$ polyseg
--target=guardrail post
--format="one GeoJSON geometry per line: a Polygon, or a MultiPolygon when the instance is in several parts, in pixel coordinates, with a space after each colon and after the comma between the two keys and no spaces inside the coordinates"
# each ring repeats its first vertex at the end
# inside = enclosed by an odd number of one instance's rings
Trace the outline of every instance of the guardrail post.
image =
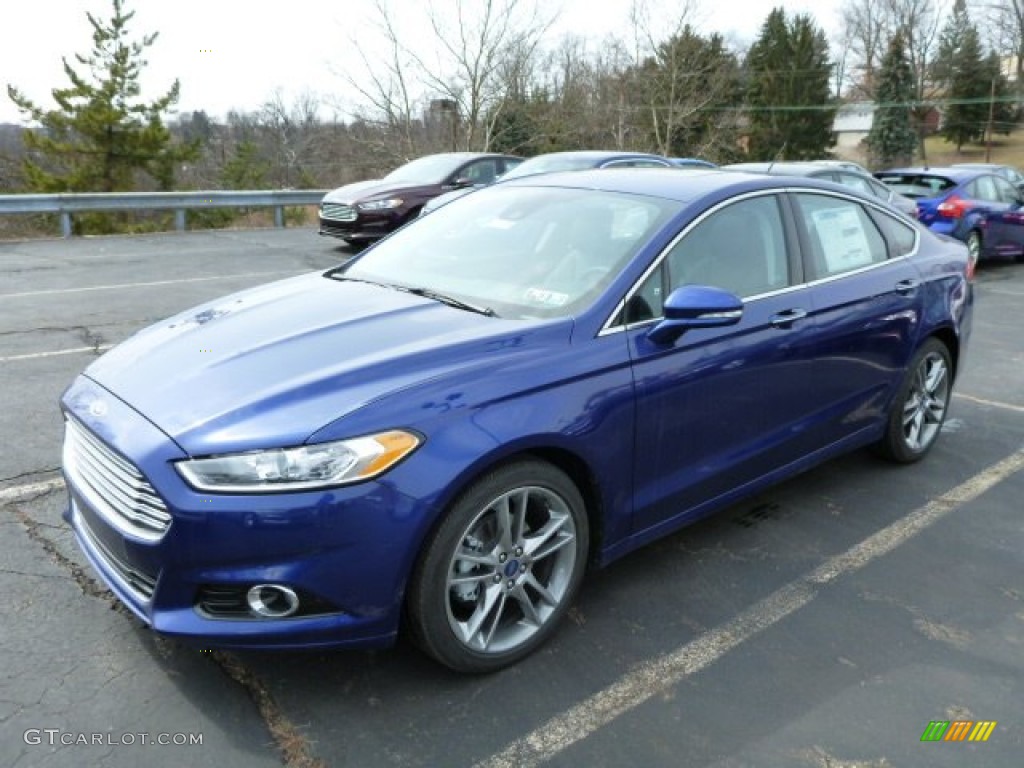
{"type": "Polygon", "coordinates": [[[284,217],[284,213],[283,206],[275,206],[274,211],[274,221],[275,227],[282,228],[285,226],[284,217]]]}
{"type": "Polygon", "coordinates": [[[186,224],[186,212],[184,208],[175,210],[175,229],[178,231],[184,231],[186,224]]]}
{"type": "Polygon", "coordinates": [[[60,213],[60,220],[62,235],[65,238],[70,238],[72,235],[72,230],[71,217],[70,213],[65,211],[60,213]]]}

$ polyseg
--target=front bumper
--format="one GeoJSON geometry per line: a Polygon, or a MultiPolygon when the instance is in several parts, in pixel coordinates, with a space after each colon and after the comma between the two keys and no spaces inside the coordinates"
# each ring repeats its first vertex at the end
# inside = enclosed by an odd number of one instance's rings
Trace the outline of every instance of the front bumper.
{"type": "Polygon", "coordinates": [[[368,213],[358,212],[354,219],[342,221],[326,216],[321,212],[319,216],[319,234],[340,238],[348,241],[369,242],[382,238],[399,227],[402,223],[402,218],[392,211],[368,213]]]}
{"type": "Polygon", "coordinates": [[[79,377],[63,398],[64,413],[123,460],[137,467],[166,505],[171,522],[159,536],[135,535],[101,498],[110,492],[102,478],[91,485],[70,455],[64,470],[70,496],[65,516],[87,558],[113,592],[133,613],[156,631],[207,647],[236,648],[290,648],[332,646],[372,647],[390,644],[396,635],[404,586],[427,508],[380,482],[315,492],[263,495],[201,494],[188,487],[173,468],[173,461],[186,457],[179,447],[151,423],[86,377],[79,377]],[[207,595],[234,591],[243,595],[250,586],[269,583],[284,585],[301,595],[299,612],[285,618],[263,618],[245,610],[213,616],[203,605],[207,595]]]}

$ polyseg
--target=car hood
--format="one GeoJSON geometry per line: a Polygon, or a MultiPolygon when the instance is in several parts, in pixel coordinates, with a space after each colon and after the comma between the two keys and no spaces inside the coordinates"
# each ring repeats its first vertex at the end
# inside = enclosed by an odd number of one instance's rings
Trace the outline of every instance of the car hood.
{"type": "Polygon", "coordinates": [[[358,182],[340,187],[330,192],[323,198],[323,202],[350,204],[370,198],[386,195],[436,193],[440,187],[436,184],[414,184],[379,179],[358,182]]]}
{"type": "MultiPolygon", "coordinates": [[[[104,354],[84,374],[132,407],[176,441],[188,454],[197,455],[301,444],[320,428],[377,400],[444,374],[469,375],[470,368],[492,368],[511,350],[523,351],[523,338],[530,335],[530,323],[487,317],[378,285],[329,279],[318,273],[274,283],[203,305],[147,328],[104,354]]],[[[553,329],[560,338],[568,339],[568,330],[553,329]]]]}

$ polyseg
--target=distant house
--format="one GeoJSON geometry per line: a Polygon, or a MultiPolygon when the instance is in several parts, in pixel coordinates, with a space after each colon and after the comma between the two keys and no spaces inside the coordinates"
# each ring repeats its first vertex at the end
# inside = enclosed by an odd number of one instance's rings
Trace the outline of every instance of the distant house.
{"type": "MultiPolygon", "coordinates": [[[[833,152],[840,158],[854,160],[858,159],[863,160],[866,156],[866,146],[864,142],[871,130],[877,106],[872,102],[852,102],[840,106],[837,110],[833,123],[833,134],[835,141],[833,152]]],[[[941,115],[939,108],[931,107],[923,117],[925,134],[930,136],[939,130],[941,115]]]]}
{"type": "Polygon", "coordinates": [[[834,152],[841,157],[860,155],[863,151],[862,143],[867,137],[871,129],[876,108],[874,102],[852,102],[841,106],[837,109],[833,123],[833,134],[835,139],[834,152]]]}

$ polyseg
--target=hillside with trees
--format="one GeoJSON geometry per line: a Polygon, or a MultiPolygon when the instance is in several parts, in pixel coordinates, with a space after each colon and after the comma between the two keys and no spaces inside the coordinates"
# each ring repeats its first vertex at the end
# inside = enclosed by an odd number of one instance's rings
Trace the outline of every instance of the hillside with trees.
{"type": "MultiPolygon", "coordinates": [[[[145,50],[159,42],[154,32],[135,38],[127,0],[112,0],[109,18],[88,17],[93,30],[91,52],[64,60],[67,84],[52,88],[52,107],[10,82],[7,93],[24,115],[25,126],[0,129],[0,192],[190,189],[325,188],[379,175],[423,153],[456,150],[503,151],[526,155],[576,148],[632,149],[715,161],[812,159],[830,156],[833,144],[831,125],[837,106],[851,100],[877,103],[876,123],[867,141],[871,162],[928,161],[925,139],[940,113],[942,135],[957,148],[972,146],[1013,125],[1020,96],[1020,40],[1024,38],[1024,0],[845,0],[838,37],[830,41],[812,17],[768,8],[758,36],[746,51],[699,24],[694,3],[668,5],[639,0],[619,36],[600,41],[550,34],[552,14],[539,0],[432,0],[423,5],[421,31],[414,41],[400,34],[395,4],[374,0],[374,24],[349,41],[361,55],[365,69],[336,74],[336,88],[350,106],[308,94],[269,93],[261,106],[215,118],[202,109],[176,115],[177,81],[156,97],[140,92],[145,50]]],[[[114,216],[98,216],[78,222],[83,231],[108,231],[126,226],[114,216]]],[[[212,210],[194,220],[196,227],[230,224],[232,213],[212,210]]]]}

